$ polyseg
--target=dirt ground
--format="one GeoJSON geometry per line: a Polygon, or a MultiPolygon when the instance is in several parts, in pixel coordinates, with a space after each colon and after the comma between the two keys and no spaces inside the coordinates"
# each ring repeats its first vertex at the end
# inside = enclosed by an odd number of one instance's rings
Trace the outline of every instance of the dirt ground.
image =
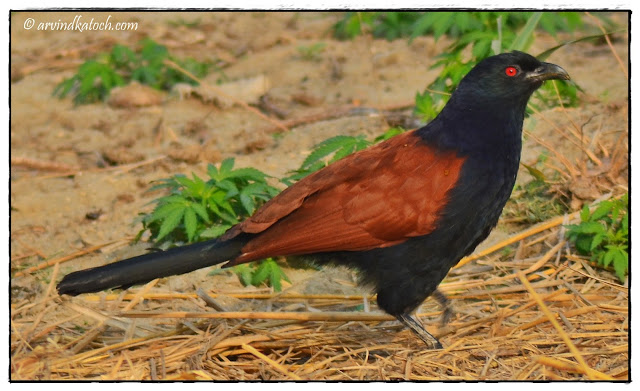
{"type": "MultiPolygon", "coordinates": [[[[173,56],[216,62],[230,81],[264,77],[269,103],[284,113],[284,121],[357,105],[375,108],[410,107],[417,91],[422,91],[439,73],[429,67],[450,42],[427,37],[389,42],[365,36],[341,42],[331,37],[330,28],[342,15],[335,13],[157,13],[17,13],[11,16],[11,178],[10,185],[11,231],[11,274],[100,245],[97,250],[61,263],[55,276],[53,266],[11,278],[11,305],[14,310],[47,294],[52,279],[82,268],[101,265],[144,252],[147,243],[132,245],[128,242],[141,228],[137,215],[151,210],[159,192],[147,192],[153,181],[179,173],[205,175],[207,165],[233,156],[238,167],[253,166],[277,178],[298,167],[315,144],[339,134],[378,136],[390,126],[387,116],[376,114],[351,114],[332,119],[308,122],[273,137],[273,124],[238,105],[221,108],[202,94],[163,94],[156,104],[140,107],[102,103],[74,106],[70,98],[59,99],[51,95],[56,85],[73,74],[83,61],[119,42],[131,46],[147,36],[167,47],[173,56]],[[72,20],[76,14],[89,19],[139,23],[136,31],[41,31],[24,29],[27,17],[39,21],[72,20]],[[316,58],[306,58],[299,49],[318,43],[327,44],[316,58]],[[99,217],[91,220],[88,215],[98,212],[99,217]]],[[[557,130],[576,126],[590,137],[600,133],[602,149],[594,148],[599,155],[614,149],[618,134],[628,129],[628,80],[607,43],[581,42],[558,50],[547,60],[562,66],[584,91],[582,104],[577,108],[550,110],[527,119],[524,130],[550,145],[583,170],[583,150],[557,130]]],[[[207,276],[207,269],[159,281],[153,291],[193,293],[197,288],[219,292],[266,292],[265,288],[243,287],[232,273],[207,276]]],[[[351,273],[340,270],[311,271],[286,268],[293,286],[306,293],[359,294],[351,273]]],[[[12,318],[12,355],[20,333],[33,332],[70,316],[74,312],[57,300],[37,322],[12,318]]],[[[523,162],[533,164],[545,148],[531,136],[524,143],[523,162]]],[[[589,194],[581,201],[591,201],[607,191],[583,178],[573,185],[589,194]]],[[[530,51],[536,54],[557,44],[554,38],[540,33],[530,51]]],[[[501,224],[482,249],[522,228],[501,224]]],[[[621,35],[612,45],[626,67],[628,60],[628,41],[621,35]]],[[[88,304],[80,297],[66,300],[105,310],[99,303],[88,304]]],[[[175,304],[175,310],[200,308],[191,302],[175,304]]],[[[518,180],[522,183],[532,179],[523,167],[518,180]]],[[[235,310],[247,305],[231,300],[227,304],[235,310]]],[[[626,15],[615,15],[616,21],[626,27],[626,15]]],[[[17,368],[12,367],[12,378],[22,378],[17,368]]],[[[450,345],[457,338],[454,334],[442,341],[450,345]]],[[[618,175],[623,179],[629,171],[621,170],[618,175]]],[[[61,331],[53,328],[48,337],[61,331]]]]}

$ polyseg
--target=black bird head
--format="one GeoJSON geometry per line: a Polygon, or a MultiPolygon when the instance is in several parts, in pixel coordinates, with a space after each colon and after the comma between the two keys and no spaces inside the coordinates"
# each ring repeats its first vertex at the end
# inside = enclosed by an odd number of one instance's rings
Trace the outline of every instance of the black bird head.
{"type": "Polygon", "coordinates": [[[491,106],[496,103],[503,109],[510,107],[524,108],[531,94],[540,87],[543,81],[553,79],[569,80],[570,78],[567,72],[557,65],[540,61],[528,54],[516,51],[486,58],[475,66],[460,83],[454,95],[464,95],[466,101],[473,97],[479,104],[491,106]]]}

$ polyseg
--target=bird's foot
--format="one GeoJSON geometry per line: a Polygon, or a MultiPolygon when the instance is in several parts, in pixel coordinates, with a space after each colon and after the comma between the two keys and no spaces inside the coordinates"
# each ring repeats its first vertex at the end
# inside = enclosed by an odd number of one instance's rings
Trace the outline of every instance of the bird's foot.
{"type": "Polygon", "coordinates": [[[431,349],[442,349],[442,346],[438,339],[429,333],[420,322],[409,314],[403,314],[401,315],[397,315],[396,317],[399,321],[410,329],[415,334],[431,349]]]}
{"type": "Polygon", "coordinates": [[[451,307],[451,301],[444,293],[437,289],[431,294],[439,303],[443,310],[441,321],[441,325],[442,327],[446,326],[455,313],[451,307]]]}

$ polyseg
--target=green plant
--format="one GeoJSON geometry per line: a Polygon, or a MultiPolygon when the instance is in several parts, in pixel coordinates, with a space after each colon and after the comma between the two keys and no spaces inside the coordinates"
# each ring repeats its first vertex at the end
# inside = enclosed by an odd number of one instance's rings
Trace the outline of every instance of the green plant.
{"type": "Polygon", "coordinates": [[[354,152],[364,149],[374,144],[388,139],[405,131],[404,129],[397,127],[392,127],[376,138],[372,141],[366,139],[364,135],[352,136],[346,136],[342,135],[333,137],[325,140],[315,146],[311,153],[304,161],[298,169],[291,172],[289,176],[281,179],[284,184],[288,186],[310,174],[328,165],[349,155],[354,152]]]}
{"type": "Polygon", "coordinates": [[[294,171],[288,176],[280,180],[288,186],[310,174],[356,151],[361,150],[371,145],[370,141],[366,140],[364,136],[346,136],[342,135],[327,139],[316,145],[310,155],[305,159],[300,168],[294,171]]]}
{"type": "Polygon", "coordinates": [[[628,193],[619,199],[601,202],[593,212],[585,205],[580,215],[581,220],[580,224],[568,226],[567,237],[575,246],[579,253],[585,255],[591,255],[591,259],[600,266],[606,268],[612,265],[617,277],[623,282],[628,271],[629,265],[628,242],[628,229],[629,225],[628,214],[628,193]]]}
{"type": "MultiPolygon", "coordinates": [[[[247,168],[233,169],[235,159],[226,159],[218,167],[209,164],[207,173],[210,178],[206,181],[194,174],[189,178],[183,175],[177,175],[160,181],[149,190],[167,189],[169,194],[155,200],[156,206],[153,211],[142,218],[143,227],[138,237],[148,229],[151,233],[151,239],[157,242],[167,244],[181,242],[192,242],[220,236],[233,225],[252,214],[259,206],[280,192],[266,182],[268,176],[255,168],[247,168]]],[[[263,261],[235,266],[233,271],[244,285],[260,285],[265,283],[271,286],[278,292],[281,288],[281,280],[290,281],[274,259],[269,258],[263,261]]]]}
{"type": "Polygon", "coordinates": [[[191,179],[183,175],[177,175],[160,181],[149,190],[167,189],[169,194],[154,201],[156,205],[153,211],[142,219],[143,229],[151,231],[151,238],[156,241],[183,242],[192,242],[204,238],[217,237],[242,219],[253,214],[256,208],[277,194],[278,190],[267,183],[267,175],[254,168],[233,169],[235,159],[225,159],[218,168],[210,164],[207,171],[209,179],[205,181],[193,173],[191,179]]]}
{"type": "Polygon", "coordinates": [[[569,212],[569,205],[560,195],[553,192],[552,188],[542,175],[542,177],[537,177],[533,174],[535,179],[523,185],[516,185],[512,195],[508,202],[503,214],[506,222],[525,224],[535,224],[563,214],[569,212]]]}
{"type": "MultiPolygon", "coordinates": [[[[483,58],[509,50],[526,51],[533,41],[535,31],[538,27],[554,36],[560,31],[573,31],[583,26],[581,14],[577,12],[468,12],[433,11],[429,12],[348,12],[334,27],[334,34],[340,38],[350,38],[369,30],[374,36],[389,39],[404,37],[412,39],[422,35],[432,35],[436,40],[445,35],[455,40],[437,59],[432,68],[442,67],[440,74],[427,88],[424,92],[416,94],[416,103],[415,114],[424,121],[432,120],[446,103],[450,94],[472,67],[483,58]]],[[[564,106],[576,106],[579,102],[577,95],[577,86],[572,83],[559,83],[564,106]]],[[[557,105],[556,93],[552,83],[546,83],[536,94],[542,104],[546,106],[557,105]]],[[[606,23],[611,24],[607,19],[601,17],[606,23]]]]}
{"type": "Polygon", "coordinates": [[[279,292],[282,288],[281,280],[290,281],[275,259],[271,258],[268,258],[260,262],[252,262],[248,264],[242,264],[234,267],[234,271],[241,283],[245,286],[251,285],[255,286],[259,286],[263,284],[273,287],[274,291],[279,292]]]}
{"type": "MultiPolygon", "coordinates": [[[[583,23],[577,13],[510,12],[473,12],[463,18],[456,13],[455,17],[446,18],[446,28],[442,27],[436,30],[434,18],[425,18],[425,22],[417,31],[433,31],[436,38],[448,31],[454,31],[458,36],[445,52],[439,56],[432,68],[443,67],[440,75],[429,85],[424,93],[416,96],[416,107],[415,114],[426,121],[432,119],[446,103],[450,94],[463,78],[477,62],[491,55],[500,53],[506,50],[515,50],[526,51],[533,41],[534,31],[538,25],[551,34],[555,34],[558,30],[572,31],[583,23]],[[471,57],[463,54],[469,47],[471,51],[471,57]],[[477,25],[482,25],[478,30],[477,25]]],[[[543,87],[536,92],[536,97],[541,98],[543,105],[557,105],[556,93],[552,83],[546,83],[543,87]]],[[[577,86],[572,83],[562,83],[564,106],[577,106],[577,86]]]]}
{"type": "Polygon", "coordinates": [[[327,44],[320,42],[307,46],[297,46],[297,50],[303,60],[310,61],[316,61],[320,60],[320,55],[324,50],[327,44]]]}
{"type": "Polygon", "coordinates": [[[170,55],[166,47],[157,43],[150,39],[144,39],[139,43],[140,49],[136,52],[122,44],[115,45],[109,53],[102,53],[81,65],[75,75],[63,81],[55,87],[53,95],[62,98],[72,94],[74,104],[90,103],[103,100],[107,98],[111,89],[115,87],[125,85],[133,81],[150,86],[157,89],[167,90],[177,83],[183,83],[196,84],[194,80],[183,73],[166,65],[165,61],[170,60],[176,63],[181,67],[198,77],[204,77],[208,72],[211,65],[190,59],[181,60],[170,55]]]}

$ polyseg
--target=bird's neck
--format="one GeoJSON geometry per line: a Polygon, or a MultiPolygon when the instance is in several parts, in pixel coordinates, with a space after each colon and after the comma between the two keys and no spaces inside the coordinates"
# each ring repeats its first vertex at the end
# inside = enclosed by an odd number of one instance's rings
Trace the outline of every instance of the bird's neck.
{"type": "Polygon", "coordinates": [[[455,94],[446,106],[432,122],[418,131],[425,141],[442,149],[450,149],[455,150],[464,155],[471,155],[477,152],[508,150],[519,154],[521,145],[521,134],[526,106],[526,102],[496,102],[492,103],[476,101],[462,103],[455,94]]]}

